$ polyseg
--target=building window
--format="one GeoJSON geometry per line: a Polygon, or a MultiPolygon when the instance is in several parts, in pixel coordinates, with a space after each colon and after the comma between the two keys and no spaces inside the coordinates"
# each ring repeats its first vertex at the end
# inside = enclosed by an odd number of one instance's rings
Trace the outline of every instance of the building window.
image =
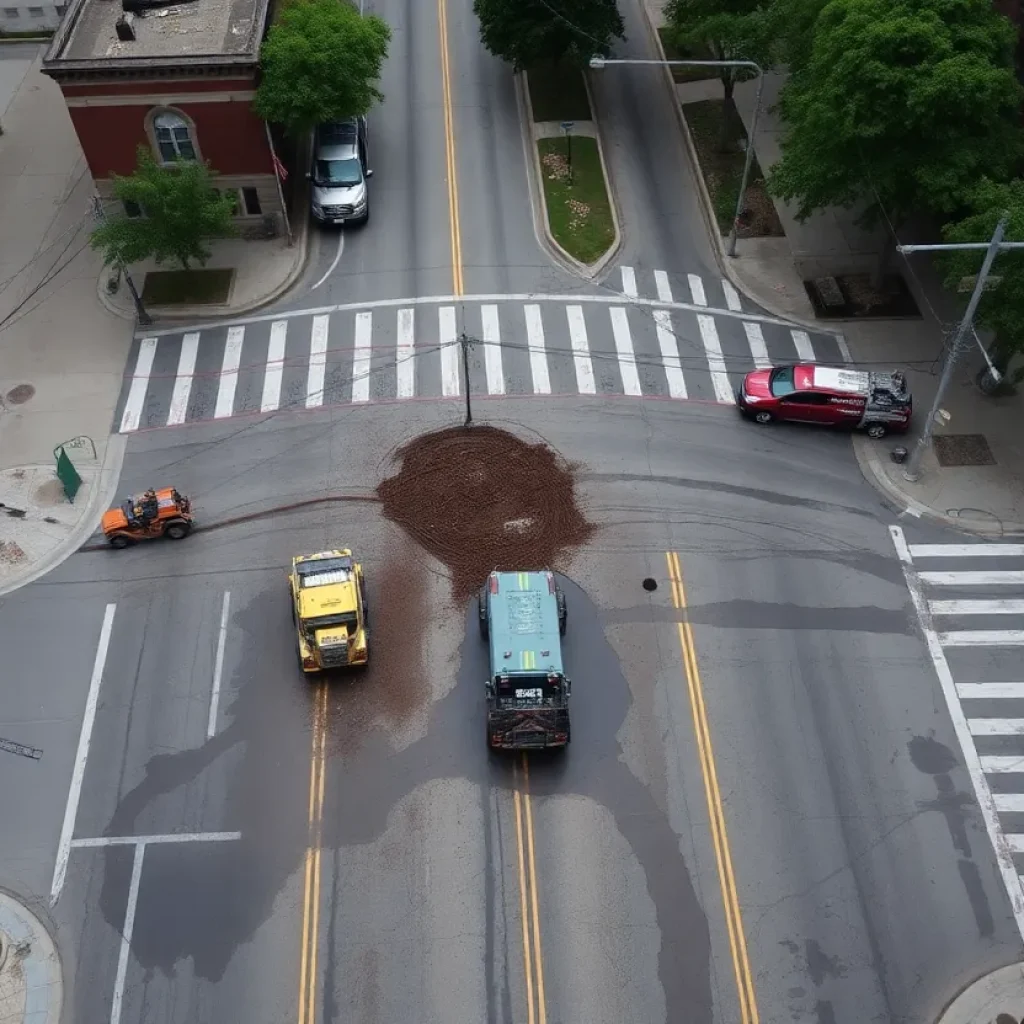
{"type": "Polygon", "coordinates": [[[126,216],[133,219],[141,217],[143,213],[142,209],[138,203],[128,200],[123,203],[126,216]]]}
{"type": "Polygon", "coordinates": [[[66,9],[66,5],[62,4],[57,4],[59,5],[55,5],[55,11],[58,16],[63,16],[66,9]]]}
{"type": "Polygon", "coordinates": [[[35,18],[44,18],[44,13],[43,8],[39,7],[29,7],[28,9],[30,17],[35,18]]]}
{"type": "Polygon", "coordinates": [[[258,216],[262,215],[262,210],[257,189],[254,187],[245,187],[241,189],[245,214],[251,216],[258,216]]]}
{"type": "Polygon", "coordinates": [[[193,161],[197,159],[196,150],[189,123],[181,116],[173,112],[165,111],[156,115],[153,119],[153,129],[161,160],[166,163],[172,163],[178,160],[186,160],[193,161]]]}
{"type": "Polygon", "coordinates": [[[3,8],[4,19],[15,19],[19,17],[19,8],[14,8],[7,7],[3,8]]]}

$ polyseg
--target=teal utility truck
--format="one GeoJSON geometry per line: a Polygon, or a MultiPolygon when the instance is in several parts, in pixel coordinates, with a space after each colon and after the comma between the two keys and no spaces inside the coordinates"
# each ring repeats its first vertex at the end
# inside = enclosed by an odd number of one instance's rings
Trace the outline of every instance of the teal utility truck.
{"type": "Polygon", "coordinates": [[[550,571],[516,572],[492,572],[479,594],[479,623],[482,636],[489,644],[490,675],[486,684],[487,710],[487,742],[491,748],[516,750],[567,746],[571,737],[569,706],[571,684],[563,669],[560,637],[565,634],[567,619],[565,597],[550,571]]]}

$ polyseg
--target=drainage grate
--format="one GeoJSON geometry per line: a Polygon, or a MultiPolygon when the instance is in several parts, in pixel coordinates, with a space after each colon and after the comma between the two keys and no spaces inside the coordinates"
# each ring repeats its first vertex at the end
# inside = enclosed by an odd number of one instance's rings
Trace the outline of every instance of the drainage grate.
{"type": "Polygon", "coordinates": [[[984,436],[980,434],[941,435],[933,438],[934,451],[940,465],[946,467],[961,467],[995,465],[996,461],[984,436]]]}

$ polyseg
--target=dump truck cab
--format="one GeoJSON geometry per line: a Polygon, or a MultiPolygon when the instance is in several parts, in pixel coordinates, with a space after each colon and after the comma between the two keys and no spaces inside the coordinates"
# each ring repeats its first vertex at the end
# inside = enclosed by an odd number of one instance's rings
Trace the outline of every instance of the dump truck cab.
{"type": "Polygon", "coordinates": [[[550,571],[492,572],[479,595],[479,617],[481,633],[488,643],[490,675],[486,683],[488,745],[495,749],[532,749],[567,746],[571,738],[569,710],[571,683],[564,673],[560,637],[565,633],[567,618],[565,599],[550,571]]]}
{"type": "Polygon", "coordinates": [[[368,662],[368,638],[367,605],[362,568],[348,548],[293,557],[289,579],[293,618],[297,629],[298,655],[303,672],[312,673],[351,666],[365,666],[368,662]]]}

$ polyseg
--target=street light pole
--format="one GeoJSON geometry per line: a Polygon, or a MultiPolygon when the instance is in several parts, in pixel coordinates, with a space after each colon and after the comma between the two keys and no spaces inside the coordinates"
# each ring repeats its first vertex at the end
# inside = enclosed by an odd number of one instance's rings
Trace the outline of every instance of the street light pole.
{"type": "Polygon", "coordinates": [[[608,64],[623,65],[644,65],[668,67],[677,66],[700,67],[723,67],[746,68],[757,71],[758,81],[754,112],[746,148],[744,166],[736,208],[727,244],[727,254],[731,257],[735,257],[739,222],[747,189],[754,156],[754,143],[760,111],[764,78],[764,71],[757,62],[746,60],[703,61],[699,60],[666,60],[607,58],[596,55],[590,58],[589,65],[593,70],[603,70],[608,64]]]}
{"type": "Polygon", "coordinates": [[[472,423],[472,417],[469,360],[469,350],[471,343],[469,336],[464,332],[460,336],[459,341],[461,350],[465,389],[465,408],[464,427],[469,427],[472,423]]]}
{"type": "Polygon", "coordinates": [[[1001,251],[1024,249],[1024,243],[1002,242],[1010,215],[1003,213],[989,242],[985,243],[919,245],[898,245],[896,250],[903,254],[924,251],[946,251],[987,250],[969,302],[952,342],[942,372],[935,397],[924,426],[923,431],[903,471],[903,475],[908,481],[915,482],[921,477],[920,461],[932,438],[937,417],[963,343],[972,331],[974,317],[979,304],[994,260],[1001,251]]]}

